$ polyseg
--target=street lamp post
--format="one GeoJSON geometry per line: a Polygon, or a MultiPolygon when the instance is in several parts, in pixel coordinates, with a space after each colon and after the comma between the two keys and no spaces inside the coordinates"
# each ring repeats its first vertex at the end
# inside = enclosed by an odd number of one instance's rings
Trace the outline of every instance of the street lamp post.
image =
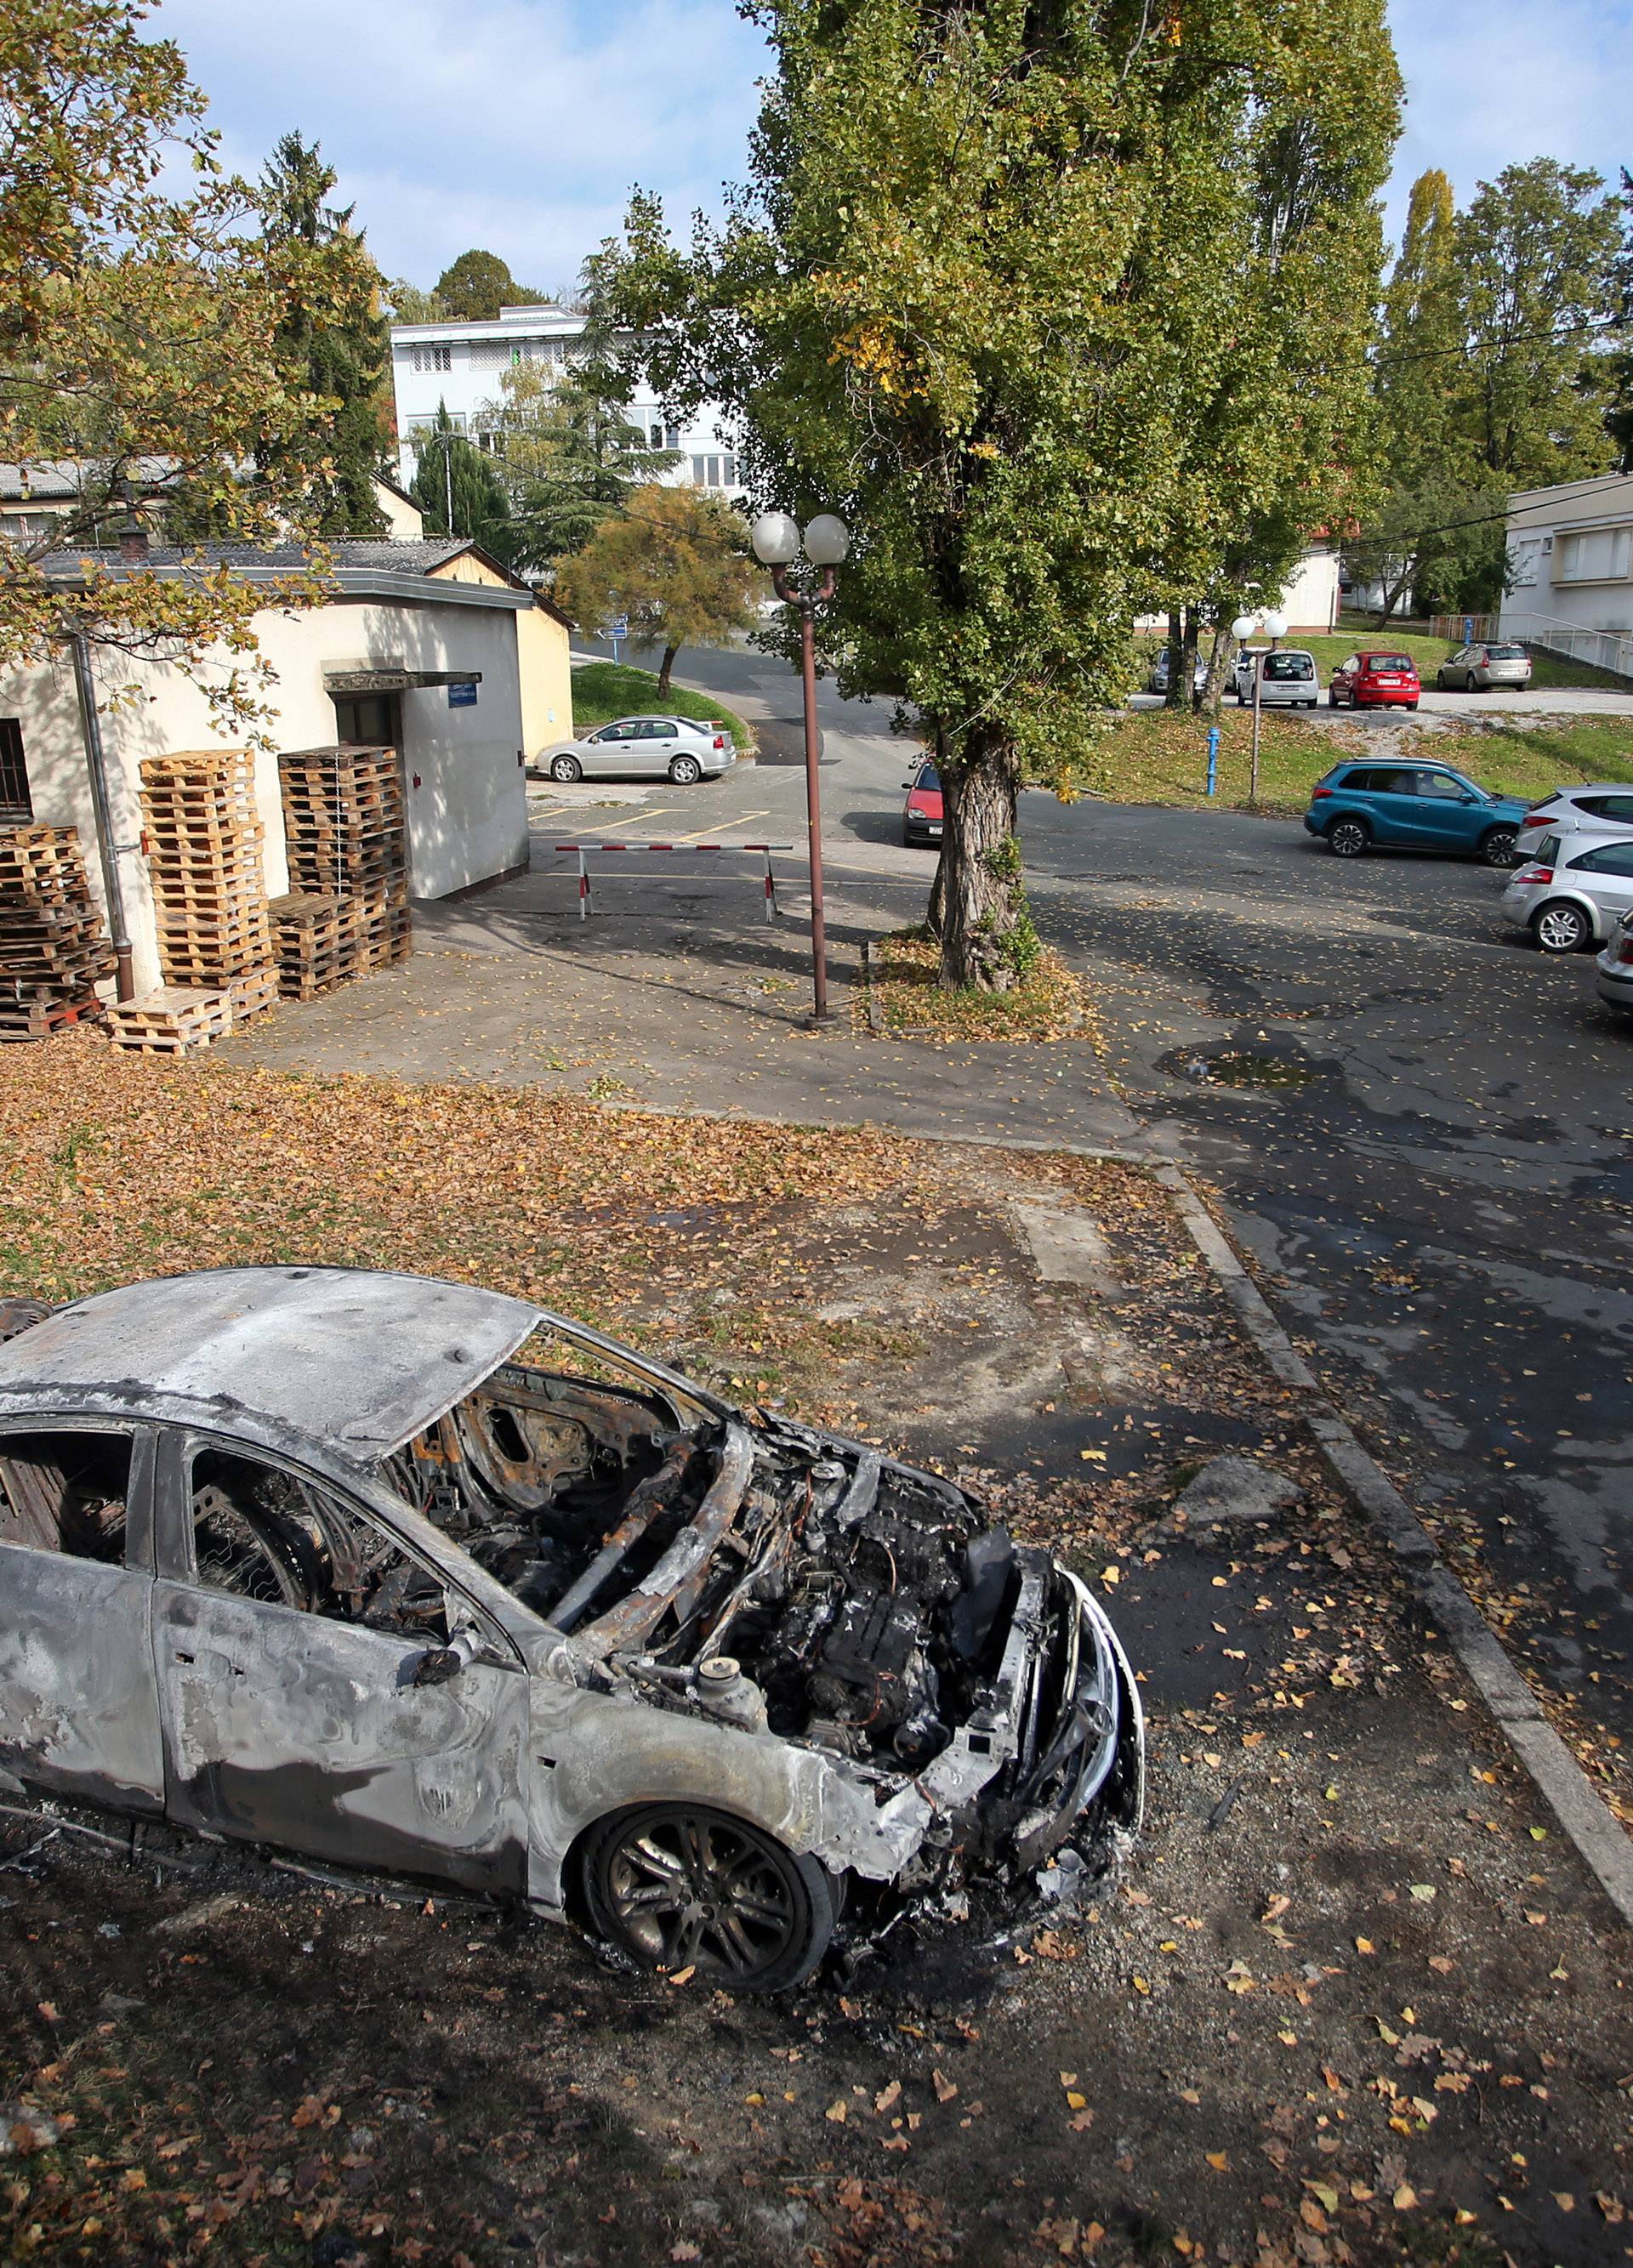
{"type": "Polygon", "coordinates": [[[816,689],[814,638],[815,609],[834,594],[836,568],[849,552],[849,534],[843,521],[831,513],[816,515],[802,533],[791,515],[772,512],[755,520],[750,534],[756,555],[771,571],[778,598],[798,609],[801,624],[811,939],[815,1020],[821,1021],[828,1016],[816,689]],[[820,571],[821,580],[814,592],[791,583],[788,571],[799,556],[802,542],[806,559],[820,571]]]}
{"type": "MultiPolygon", "coordinates": [[[[1262,650],[1255,655],[1253,675],[1252,718],[1249,807],[1256,807],[1259,790],[1262,674],[1265,656],[1262,650]]],[[[1264,612],[1257,615],[1244,614],[1232,622],[1232,632],[1238,641],[1244,640],[1257,628],[1261,628],[1271,639],[1273,648],[1288,630],[1287,618],[1277,612],[1264,612]]]]}

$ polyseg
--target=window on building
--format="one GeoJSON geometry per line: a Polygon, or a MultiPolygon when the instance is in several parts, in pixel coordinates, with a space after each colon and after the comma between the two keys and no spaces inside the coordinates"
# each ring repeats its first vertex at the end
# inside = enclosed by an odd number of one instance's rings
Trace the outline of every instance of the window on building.
{"type": "Polygon", "coordinates": [[[0,1541],[45,1551],[118,1565],[122,1563],[131,1457],[131,1436],[121,1432],[63,1430],[53,1432],[0,1433],[0,1541]]]}
{"type": "Polygon", "coordinates": [[[1514,545],[1511,555],[1514,587],[1533,585],[1536,582],[1540,540],[1535,538],[1522,539],[1514,545]]]}
{"type": "Polygon", "coordinates": [[[353,696],[332,696],[336,719],[336,739],[341,746],[400,747],[402,744],[397,696],[391,693],[353,696]]]}
{"type": "Polygon", "coordinates": [[[48,512],[19,511],[0,512],[0,534],[18,541],[26,541],[43,534],[48,534],[59,525],[58,515],[48,512]]]}
{"type": "Polygon", "coordinates": [[[1629,574],[1631,527],[1624,526],[1581,531],[1560,536],[1555,555],[1554,580],[1559,582],[1624,579],[1629,574]]]}
{"type": "Polygon", "coordinates": [[[449,372],[452,367],[452,350],[448,345],[416,346],[412,350],[414,371],[420,372],[449,372]]]}
{"type": "Polygon", "coordinates": [[[20,722],[13,718],[0,718],[0,825],[26,824],[33,820],[33,813],[20,722]]]}

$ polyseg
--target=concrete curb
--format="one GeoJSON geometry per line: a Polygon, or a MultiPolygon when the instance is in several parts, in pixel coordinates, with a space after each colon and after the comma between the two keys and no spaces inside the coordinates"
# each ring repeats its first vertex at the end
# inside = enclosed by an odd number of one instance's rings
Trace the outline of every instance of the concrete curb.
{"type": "Polygon", "coordinates": [[[1441,1631],[1521,1764],[1624,1923],[1633,1927],[1633,1843],[1546,1717],[1535,1695],[1412,1509],[1330,1403],[1182,1171],[1169,1163],[1154,1167],[1154,1178],[1169,1190],[1188,1233],[1224,1291],[1248,1336],[1278,1379],[1309,1395],[1304,1418],[1314,1443],[1346,1496],[1366,1515],[1406,1569],[1417,1597],[1441,1631]]]}

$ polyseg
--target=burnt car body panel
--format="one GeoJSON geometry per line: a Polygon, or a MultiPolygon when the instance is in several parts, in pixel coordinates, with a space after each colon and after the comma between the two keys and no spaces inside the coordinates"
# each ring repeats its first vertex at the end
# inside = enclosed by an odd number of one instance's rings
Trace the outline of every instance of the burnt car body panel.
{"type": "Polygon", "coordinates": [[[20,1568],[0,1595],[0,1758],[43,1786],[340,1863],[423,1876],[564,1910],[574,1845],[612,1811],[681,1795],[743,1818],[836,1874],[912,1888],[1038,1862],[1087,1820],[1114,1856],[1139,1825],[1144,1738],[1134,1675],[1098,1604],[1043,1551],[1016,1546],[947,1480],[772,1415],[751,1418],[656,1363],[550,1312],[460,1286],[347,1270],[260,1269],[137,1285],[27,1324],[0,1348],[0,1552],[20,1568]],[[594,1375],[512,1361],[536,1331],[594,1375]],[[36,1533],[6,1541],[14,1501],[33,1508],[36,1533]],[[189,1287],[198,1301],[200,1347],[186,1341],[189,1287]],[[311,1332],[304,1348],[277,1351],[280,1333],[311,1332]]]}

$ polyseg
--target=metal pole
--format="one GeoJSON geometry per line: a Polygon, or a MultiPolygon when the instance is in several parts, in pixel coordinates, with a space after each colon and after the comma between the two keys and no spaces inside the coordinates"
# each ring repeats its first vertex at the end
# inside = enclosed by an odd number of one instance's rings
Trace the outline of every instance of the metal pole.
{"type": "Polygon", "coordinates": [[[1257,806],[1260,771],[1260,693],[1265,654],[1261,649],[1255,656],[1253,690],[1252,744],[1250,776],[1250,807],[1257,806]]]}
{"type": "Polygon", "coordinates": [[[453,436],[451,432],[444,435],[446,514],[447,524],[447,533],[450,539],[454,535],[452,509],[451,466],[451,444],[453,436]]]}
{"type": "Polygon", "coordinates": [[[584,850],[581,846],[579,850],[579,910],[581,922],[587,917],[589,894],[589,883],[584,850]]]}
{"type": "Polygon", "coordinates": [[[1208,730],[1208,754],[1206,784],[1206,795],[1211,799],[1217,793],[1217,765],[1222,728],[1216,725],[1208,730]]]}
{"type": "Polygon", "coordinates": [[[109,926],[116,963],[116,999],[125,1003],[135,997],[131,943],[128,934],[106,777],[105,762],[88,643],[84,630],[75,630],[70,637],[109,926]]]}
{"type": "MultiPolygon", "coordinates": [[[[820,1021],[828,1016],[819,770],[819,750],[814,637],[815,601],[807,595],[800,599],[808,815],[808,844],[811,898],[810,928],[813,962],[814,1015],[820,1021]]],[[[831,589],[831,574],[824,578],[827,588],[831,589]]]]}

